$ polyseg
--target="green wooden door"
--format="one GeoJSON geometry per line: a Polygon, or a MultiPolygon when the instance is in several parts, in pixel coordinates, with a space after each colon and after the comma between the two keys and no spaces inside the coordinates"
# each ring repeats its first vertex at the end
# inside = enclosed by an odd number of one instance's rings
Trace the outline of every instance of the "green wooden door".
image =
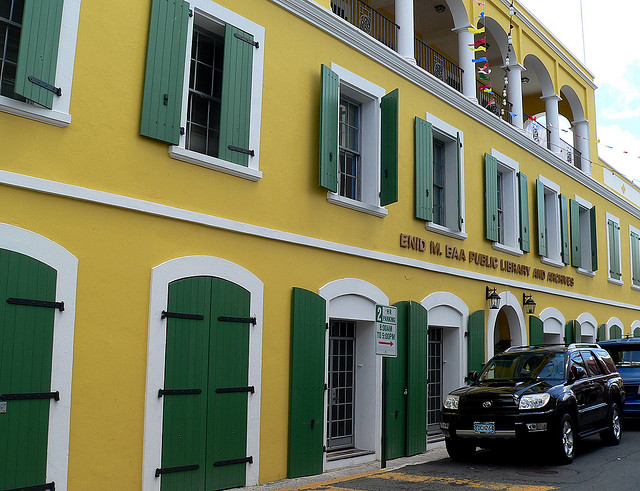
{"type": "Polygon", "coordinates": [[[529,319],[529,345],[544,345],[544,338],[543,323],[541,319],[535,316],[531,315],[529,319]]]}
{"type": "Polygon", "coordinates": [[[0,248],[0,403],[7,408],[0,412],[0,489],[11,489],[45,484],[46,476],[47,446],[50,404],[57,404],[51,398],[39,399],[16,399],[18,394],[49,393],[56,391],[51,386],[52,349],[53,343],[54,309],[44,307],[11,303],[6,301],[11,298],[16,299],[38,300],[51,302],[55,301],[56,281],[56,270],[30,257],[0,248]]]}
{"type": "Polygon", "coordinates": [[[326,322],[326,304],[324,299],[313,292],[293,287],[292,304],[290,386],[288,469],[288,477],[297,477],[322,473],[323,461],[323,438],[326,322]]]}
{"type": "Polygon", "coordinates": [[[484,310],[478,310],[469,315],[468,322],[468,335],[467,339],[468,343],[468,372],[475,371],[479,372],[484,364],[485,360],[485,327],[484,310]]]}
{"type": "Polygon", "coordinates": [[[407,332],[409,309],[409,302],[399,302],[393,305],[397,308],[397,358],[384,358],[383,389],[385,415],[383,415],[383,423],[385,427],[385,459],[393,459],[406,455],[407,421],[407,403],[405,391],[407,387],[407,332]]]}
{"type": "Polygon", "coordinates": [[[411,456],[426,451],[427,411],[427,349],[428,345],[427,332],[427,311],[419,302],[410,302],[408,309],[408,324],[407,361],[408,365],[407,370],[407,432],[406,455],[411,456]]]}
{"type": "Polygon", "coordinates": [[[174,281],[169,287],[165,373],[164,402],[162,458],[162,490],[209,490],[245,486],[246,462],[252,457],[246,455],[248,397],[251,389],[248,385],[249,330],[250,294],[245,289],[228,281],[210,277],[193,277],[174,281]]]}

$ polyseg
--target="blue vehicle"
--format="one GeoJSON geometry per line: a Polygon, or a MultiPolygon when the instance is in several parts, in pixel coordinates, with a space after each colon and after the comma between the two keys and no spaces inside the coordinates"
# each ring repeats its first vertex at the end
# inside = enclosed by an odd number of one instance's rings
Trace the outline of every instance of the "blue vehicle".
{"type": "Polygon", "coordinates": [[[600,341],[598,344],[609,352],[615,364],[618,371],[622,377],[625,388],[626,398],[623,409],[623,416],[626,418],[640,418],[640,337],[628,337],[628,338],[600,341]]]}

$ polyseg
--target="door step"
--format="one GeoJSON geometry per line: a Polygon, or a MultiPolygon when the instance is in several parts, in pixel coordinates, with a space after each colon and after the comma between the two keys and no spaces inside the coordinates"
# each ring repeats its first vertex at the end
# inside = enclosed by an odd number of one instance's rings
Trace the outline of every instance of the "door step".
{"type": "Polygon", "coordinates": [[[331,451],[327,451],[327,462],[333,461],[350,458],[373,454],[376,453],[373,451],[351,448],[350,449],[346,449],[331,451]]]}

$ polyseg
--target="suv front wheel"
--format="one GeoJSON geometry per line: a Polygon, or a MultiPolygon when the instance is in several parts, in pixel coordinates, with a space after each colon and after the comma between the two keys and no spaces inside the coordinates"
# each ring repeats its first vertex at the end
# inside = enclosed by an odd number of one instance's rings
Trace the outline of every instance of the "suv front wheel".
{"type": "Polygon", "coordinates": [[[447,451],[451,459],[455,461],[462,462],[470,460],[473,456],[476,450],[476,445],[466,441],[455,438],[445,438],[445,442],[447,451]]]}
{"type": "Polygon", "coordinates": [[[556,452],[558,459],[561,463],[571,463],[573,459],[575,450],[575,430],[573,421],[570,415],[565,413],[560,420],[560,422],[555,437],[554,444],[556,448],[556,452]]]}
{"type": "Polygon", "coordinates": [[[617,403],[613,403],[608,418],[608,427],[600,433],[601,439],[606,443],[612,445],[616,445],[620,443],[622,434],[621,423],[621,419],[619,407],[617,403]]]}

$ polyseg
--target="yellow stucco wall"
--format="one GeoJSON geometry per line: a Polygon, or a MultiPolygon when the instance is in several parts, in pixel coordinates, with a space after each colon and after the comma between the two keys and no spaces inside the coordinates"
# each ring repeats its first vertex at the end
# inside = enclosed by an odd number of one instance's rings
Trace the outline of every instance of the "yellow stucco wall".
{"type": "MultiPolygon", "coordinates": [[[[627,334],[632,321],[640,318],[639,311],[580,301],[535,288],[550,288],[632,304],[638,303],[640,293],[629,288],[629,260],[628,225],[638,220],[473,118],[429,94],[392,71],[266,0],[218,0],[222,5],[266,27],[261,149],[261,181],[252,182],[169,158],[167,145],[138,136],[150,6],[116,0],[109,2],[82,2],[71,104],[72,124],[63,129],[0,112],[0,133],[12,136],[3,145],[3,170],[140,199],[310,237],[510,280],[528,281],[528,288],[506,287],[519,299],[525,291],[533,294],[539,310],[554,306],[569,320],[589,311],[601,324],[614,315],[622,320],[627,334]],[[388,90],[400,89],[399,156],[399,201],[388,206],[389,215],[383,219],[328,204],[325,191],[317,186],[317,171],[320,65],[335,63],[388,90]],[[464,132],[465,156],[466,241],[461,241],[426,231],[424,222],[414,219],[414,116],[424,117],[427,111],[464,132]],[[556,183],[570,199],[577,194],[598,207],[599,270],[594,278],[578,274],[573,267],[558,269],[542,265],[535,249],[535,180],[540,174],[556,183]],[[519,162],[521,170],[529,177],[531,252],[517,258],[494,250],[484,238],[484,154],[493,148],[519,162]],[[400,232],[456,247],[574,277],[575,287],[568,288],[429,253],[399,248],[400,232]],[[605,209],[620,217],[624,286],[608,283],[606,273],[605,209]]],[[[433,291],[446,290],[463,298],[471,312],[487,308],[484,293],[487,282],[298,245],[226,231],[147,214],[0,185],[0,221],[37,232],[66,248],[79,259],[68,489],[120,489],[139,489],[141,480],[150,270],[166,260],[189,255],[214,255],[245,267],[265,283],[260,464],[260,481],[272,481],[286,476],[289,375],[291,288],[297,286],[314,291],[338,278],[359,278],[379,287],[393,301],[421,300],[433,291]]],[[[519,34],[526,47],[518,49],[524,53],[533,52],[553,66],[553,60],[519,34]]],[[[592,93],[586,93],[588,113],[594,114],[592,93]]],[[[329,0],[317,2],[328,8],[329,0]]]]}

